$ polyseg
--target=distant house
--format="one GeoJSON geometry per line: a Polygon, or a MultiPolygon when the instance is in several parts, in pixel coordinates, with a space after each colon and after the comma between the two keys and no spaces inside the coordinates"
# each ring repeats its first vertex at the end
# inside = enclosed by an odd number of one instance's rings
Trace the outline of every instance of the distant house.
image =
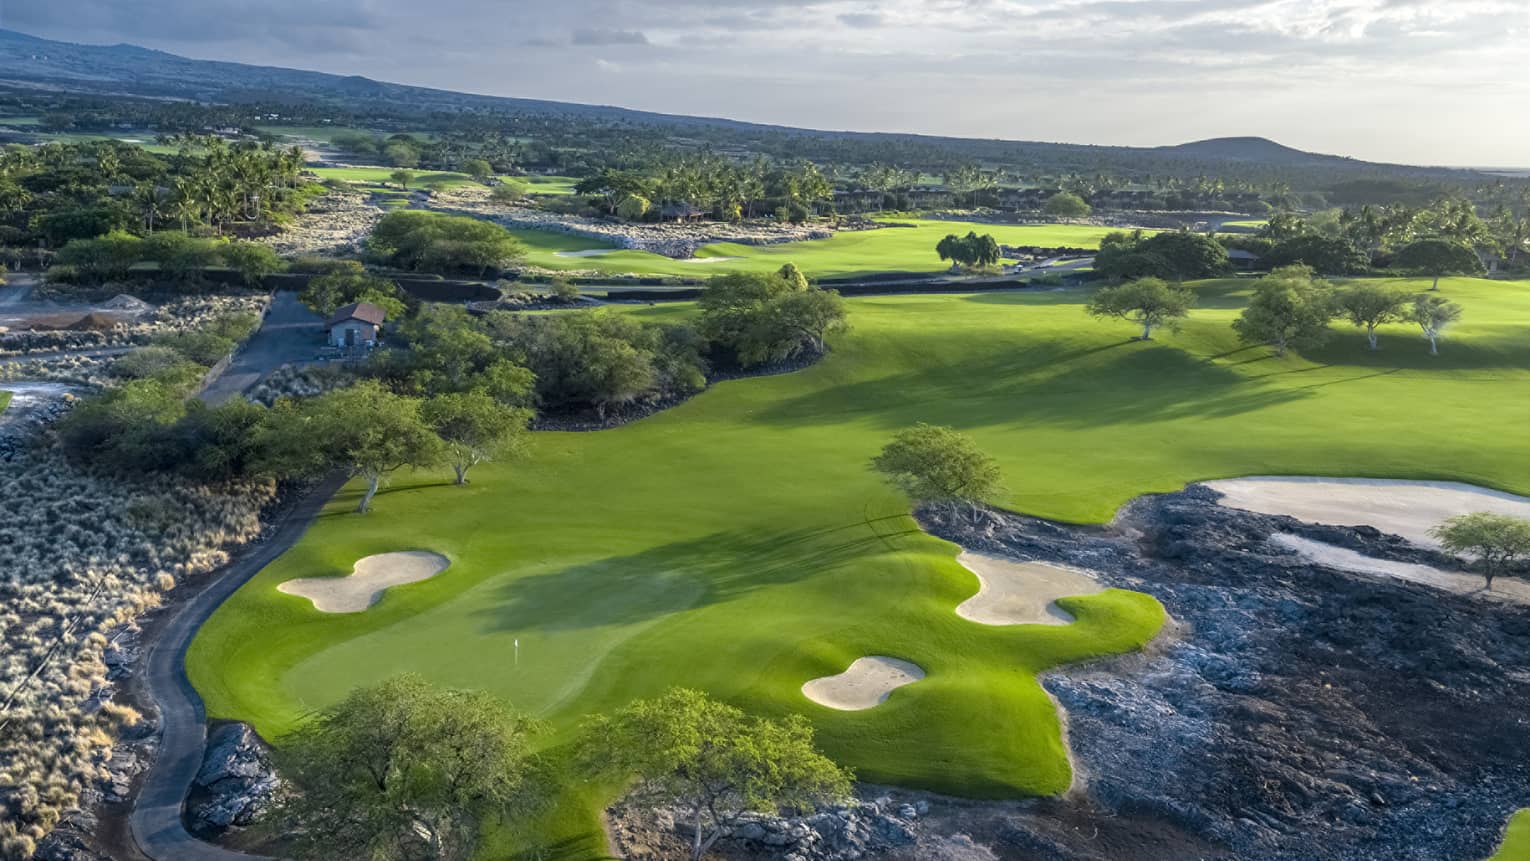
{"type": "Polygon", "coordinates": [[[1242,249],[1228,249],[1229,262],[1238,271],[1251,271],[1257,268],[1259,262],[1262,258],[1258,254],[1242,249]]]}
{"type": "Polygon", "coordinates": [[[348,349],[376,347],[387,314],[380,306],[366,302],[358,302],[339,308],[329,319],[325,325],[329,343],[333,346],[348,349]]]}
{"type": "Polygon", "coordinates": [[[705,209],[690,203],[680,203],[663,206],[661,210],[661,218],[665,220],[686,221],[695,221],[704,219],[708,213],[705,209]]]}

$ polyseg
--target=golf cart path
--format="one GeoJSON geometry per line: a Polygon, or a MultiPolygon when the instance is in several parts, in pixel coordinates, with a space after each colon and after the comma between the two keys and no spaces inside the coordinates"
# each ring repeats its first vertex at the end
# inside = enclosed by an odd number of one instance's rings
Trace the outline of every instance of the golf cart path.
{"type": "Polygon", "coordinates": [[[286,364],[298,364],[312,359],[323,344],[323,319],[301,303],[296,292],[279,290],[275,295],[259,329],[237,353],[224,371],[205,388],[200,397],[208,405],[217,406],[245,392],[274,371],[286,364]]]}
{"type": "Polygon", "coordinates": [[[185,830],[182,815],[185,798],[203,762],[207,735],[206,720],[202,702],[185,675],[184,658],[195,633],[219,606],[263,568],[292,546],[344,482],[340,477],[327,478],[283,516],[270,537],[229,564],[201,579],[201,591],[174,612],[145,656],[143,679],[160,712],[160,747],[134,801],[130,819],[132,837],[141,851],[155,861],[250,861],[261,857],[230,851],[199,840],[185,830]]]}

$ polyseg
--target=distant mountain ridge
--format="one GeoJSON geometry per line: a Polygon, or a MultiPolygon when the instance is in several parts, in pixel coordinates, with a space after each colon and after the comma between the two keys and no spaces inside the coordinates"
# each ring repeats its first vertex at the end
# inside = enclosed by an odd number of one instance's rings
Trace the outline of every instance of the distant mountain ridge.
{"type": "Polygon", "coordinates": [[[752,123],[736,120],[657,113],[617,107],[465,93],[377,81],[365,77],[211,60],[197,60],[131,44],[85,45],[50,40],[0,28],[0,83],[76,92],[209,102],[290,101],[296,99],[354,107],[370,105],[426,111],[492,111],[580,117],[615,122],[684,126],[704,126],[803,134],[830,138],[909,139],[973,146],[1004,144],[1041,151],[1087,150],[1172,159],[1237,163],[1273,167],[1337,169],[1343,171],[1383,169],[1417,175],[1462,176],[1470,171],[1373,163],[1344,157],[1309,153],[1258,137],[1227,137],[1162,147],[1132,147],[993,140],[877,132],[827,131],[752,123]]]}

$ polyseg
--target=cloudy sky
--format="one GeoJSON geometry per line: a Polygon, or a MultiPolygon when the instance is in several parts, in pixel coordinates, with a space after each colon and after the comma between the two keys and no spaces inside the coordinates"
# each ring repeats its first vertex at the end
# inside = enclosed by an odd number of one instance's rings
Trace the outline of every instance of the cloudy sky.
{"type": "Polygon", "coordinates": [[[51,38],[83,42],[131,42],[191,56],[296,67],[472,92],[584,102],[820,128],[896,131],[1101,144],[1160,145],[1216,136],[1261,135],[1301,148],[1378,160],[1478,166],[1530,166],[1530,0],[428,0],[0,0],[0,25],[51,38]]]}

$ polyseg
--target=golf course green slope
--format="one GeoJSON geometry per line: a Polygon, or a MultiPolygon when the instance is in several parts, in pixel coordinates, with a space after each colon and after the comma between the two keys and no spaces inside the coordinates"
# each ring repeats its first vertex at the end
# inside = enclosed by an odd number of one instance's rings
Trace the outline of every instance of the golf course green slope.
{"type": "MultiPolygon", "coordinates": [[[[919,532],[904,500],[884,487],[866,464],[893,433],[918,421],[954,425],[1002,461],[1009,508],[1066,521],[1101,522],[1137,493],[1176,490],[1190,480],[1272,473],[1458,480],[1530,493],[1530,284],[1459,279],[1441,288],[1467,312],[1435,358],[1410,328],[1387,327],[1378,354],[1346,326],[1326,349],[1282,359],[1236,342],[1228,326],[1252,285],[1236,280],[1199,283],[1203,304],[1179,334],[1136,343],[1130,324],[1093,321],[1083,313],[1084,291],[866,298],[849,301],[851,329],[820,364],[793,374],[728,382],[662,414],[607,432],[538,434],[527,462],[481,466],[466,489],[450,486],[448,471],[398,476],[368,516],[352,516],[356,487],[341,493],[301,542],[236,594],[205,626],[188,655],[188,670],[212,717],[247,719],[272,740],[352,687],[412,670],[445,685],[485,689],[548,721],[551,745],[572,739],[580,718],[677,685],[696,687],[757,712],[810,716],[825,750],[867,779],[980,797],[1056,793],[1071,781],[1056,713],[1034,676],[1052,666],[1138,648],[1160,629],[1163,610],[1150,597],[1118,591],[1064,601],[1079,622],[1065,627],[986,627],[958,618],[953,608],[977,591],[977,580],[955,562],[956,548],[919,532]],[[363,555],[416,548],[445,554],[452,566],[435,579],[395,588],[365,613],[327,616],[275,587],[292,578],[346,574],[363,555]],[[929,674],[866,712],[838,712],[812,704],[799,693],[805,680],[838,673],[864,654],[914,661],[929,674]]],[[[600,852],[595,816],[604,796],[567,797],[532,840],[565,842],[571,857],[600,852]]],[[[687,307],[631,308],[650,319],[685,315],[687,307]]]]}
{"type": "Polygon", "coordinates": [[[1518,812],[1510,819],[1501,848],[1487,861],[1530,861],[1530,808],[1518,812]]]}
{"type": "Polygon", "coordinates": [[[903,272],[938,273],[951,267],[934,252],[937,244],[946,234],[974,232],[993,235],[1001,245],[1095,249],[1112,228],[1082,225],[1002,225],[918,219],[897,221],[895,226],[874,230],[837,232],[832,238],[763,246],[721,243],[699,247],[692,261],[682,261],[643,251],[617,250],[596,256],[559,256],[559,252],[577,252],[611,248],[608,244],[592,239],[539,230],[512,230],[527,248],[525,263],[548,269],[590,271],[603,273],[703,277],[718,273],[774,271],[790,261],[814,278],[903,272]]]}

